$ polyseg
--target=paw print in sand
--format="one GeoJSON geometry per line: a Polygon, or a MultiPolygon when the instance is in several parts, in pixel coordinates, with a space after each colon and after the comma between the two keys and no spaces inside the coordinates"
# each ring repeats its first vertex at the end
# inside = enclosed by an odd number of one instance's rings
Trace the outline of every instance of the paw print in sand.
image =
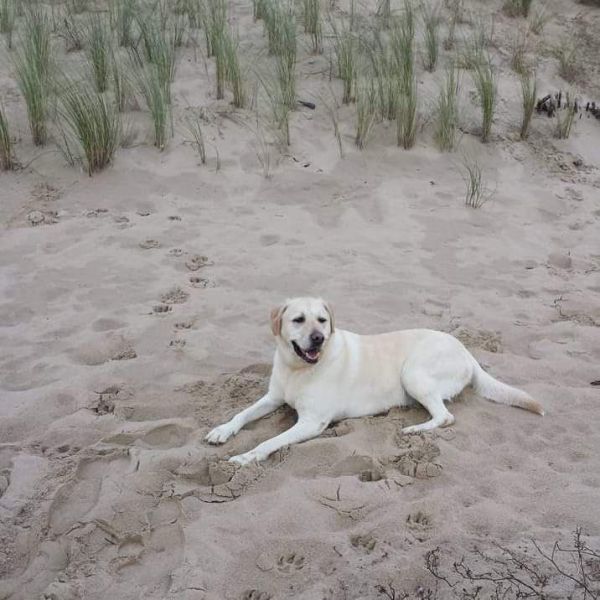
{"type": "Polygon", "coordinates": [[[289,573],[293,571],[300,570],[304,567],[305,561],[304,557],[295,553],[291,553],[280,556],[277,561],[277,568],[279,572],[285,573],[289,573]]]}

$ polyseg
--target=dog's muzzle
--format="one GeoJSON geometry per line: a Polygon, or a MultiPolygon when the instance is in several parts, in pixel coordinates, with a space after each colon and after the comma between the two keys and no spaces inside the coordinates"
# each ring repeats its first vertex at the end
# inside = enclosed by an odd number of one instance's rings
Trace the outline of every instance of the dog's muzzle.
{"type": "Polygon", "coordinates": [[[296,342],[292,342],[292,345],[296,354],[304,361],[309,364],[316,364],[320,358],[322,342],[321,344],[311,346],[310,348],[305,350],[300,347],[296,342]]]}

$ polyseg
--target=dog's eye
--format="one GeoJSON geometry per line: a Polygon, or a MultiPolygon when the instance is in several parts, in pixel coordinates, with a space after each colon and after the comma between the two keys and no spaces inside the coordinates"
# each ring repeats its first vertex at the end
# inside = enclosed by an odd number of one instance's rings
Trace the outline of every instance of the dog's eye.
{"type": "Polygon", "coordinates": [[[293,319],[293,321],[294,323],[301,324],[305,322],[305,318],[304,316],[300,316],[293,319]]]}
{"type": "Polygon", "coordinates": [[[319,319],[318,317],[318,322],[322,324],[326,323],[328,319],[321,317],[319,319]]]}

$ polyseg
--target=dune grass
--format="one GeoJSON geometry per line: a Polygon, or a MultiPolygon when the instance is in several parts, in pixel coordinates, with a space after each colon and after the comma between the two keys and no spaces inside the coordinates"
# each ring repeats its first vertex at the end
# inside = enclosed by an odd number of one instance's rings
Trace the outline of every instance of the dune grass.
{"type": "MultiPolygon", "coordinates": [[[[159,80],[165,88],[166,96],[170,102],[171,97],[170,86],[175,77],[177,53],[173,30],[165,25],[164,30],[162,27],[162,21],[160,15],[152,14],[138,16],[138,25],[140,30],[143,53],[147,62],[151,64],[156,68],[159,80]]],[[[135,49],[135,53],[139,58],[139,52],[135,49]]]]}
{"type": "Polygon", "coordinates": [[[423,29],[425,52],[423,59],[423,65],[426,70],[431,72],[435,70],[438,61],[439,53],[439,31],[440,19],[439,6],[432,4],[423,4],[422,9],[423,29]]]}
{"type": "Polygon", "coordinates": [[[557,120],[555,134],[558,139],[568,139],[570,135],[575,119],[576,111],[574,98],[570,91],[565,94],[565,105],[564,109],[557,109],[556,114],[557,120]]]}
{"type": "Polygon", "coordinates": [[[506,14],[512,17],[517,17],[519,16],[526,17],[529,15],[533,1],[534,0],[505,0],[503,8],[506,14]]]}
{"type": "Polygon", "coordinates": [[[12,42],[16,19],[16,13],[15,0],[0,0],[0,33],[5,34],[7,46],[10,50],[13,47],[12,42]]]}
{"type": "Polygon", "coordinates": [[[263,0],[264,23],[267,34],[268,40],[269,53],[277,56],[293,54],[295,60],[297,48],[296,23],[294,6],[284,0],[263,0]]]}
{"type": "Polygon", "coordinates": [[[566,82],[573,82],[577,74],[576,55],[576,47],[572,40],[568,37],[564,37],[553,49],[553,53],[559,64],[559,74],[566,82]]]}
{"type": "Polygon", "coordinates": [[[462,174],[466,189],[465,192],[465,205],[471,208],[479,208],[491,197],[491,193],[486,185],[480,163],[475,159],[465,155],[463,158],[463,166],[464,170],[462,174]]]}
{"type": "Polygon", "coordinates": [[[536,5],[529,15],[529,30],[536,35],[540,35],[542,34],[546,24],[550,21],[551,16],[548,12],[547,8],[543,5],[536,5]]]}
{"type": "Polygon", "coordinates": [[[520,138],[523,140],[527,139],[530,125],[537,99],[537,84],[535,75],[522,74],[520,78],[521,85],[522,101],[523,114],[520,132],[520,138]]]}
{"type": "Polygon", "coordinates": [[[310,36],[312,49],[313,53],[318,54],[322,53],[323,48],[322,44],[323,40],[322,22],[321,7],[320,0],[302,0],[303,14],[304,32],[310,36]]]}
{"type": "Polygon", "coordinates": [[[444,80],[440,87],[437,100],[436,111],[436,122],[435,139],[438,146],[442,151],[451,151],[455,148],[456,142],[456,136],[458,128],[458,97],[459,83],[457,70],[452,66],[447,69],[444,80]]]}
{"type": "Polygon", "coordinates": [[[343,86],[343,94],[342,103],[347,104],[354,100],[354,90],[357,74],[358,52],[358,38],[351,29],[348,22],[344,20],[337,24],[334,19],[330,18],[330,22],[332,31],[333,47],[337,69],[337,76],[342,80],[343,86]]]}
{"type": "Polygon", "coordinates": [[[489,55],[484,63],[480,63],[473,68],[471,74],[476,90],[478,99],[482,114],[481,139],[484,143],[488,141],[491,133],[492,123],[497,100],[497,88],[496,75],[489,55]]]}
{"type": "Polygon", "coordinates": [[[0,104],[0,170],[6,171],[11,170],[15,167],[13,156],[12,142],[9,129],[7,118],[2,106],[0,104]]]}
{"type": "Polygon", "coordinates": [[[415,143],[417,128],[417,85],[415,73],[414,56],[415,18],[411,2],[406,0],[403,15],[398,24],[392,31],[392,47],[399,79],[399,92],[396,117],[397,131],[397,143],[405,149],[411,148],[415,143]]]}
{"type": "Polygon", "coordinates": [[[529,29],[521,29],[516,31],[510,41],[511,63],[511,67],[517,74],[522,75],[528,73],[527,54],[529,43],[529,29]]]}
{"type": "Polygon", "coordinates": [[[373,79],[370,77],[360,77],[356,83],[356,116],[357,120],[356,129],[355,143],[358,148],[362,150],[366,145],[376,118],[378,105],[377,94],[373,79]]]}
{"type": "Polygon", "coordinates": [[[47,115],[49,106],[50,84],[50,70],[51,66],[50,57],[50,23],[45,13],[38,7],[32,7],[24,12],[25,19],[21,45],[17,50],[13,59],[16,73],[17,82],[26,103],[29,124],[34,145],[44,145],[47,140],[47,115]]]}
{"type": "Polygon", "coordinates": [[[85,31],[85,41],[84,46],[87,59],[92,72],[96,90],[101,93],[107,90],[110,76],[111,54],[111,36],[104,17],[98,12],[90,14],[85,31]]]}
{"type": "Polygon", "coordinates": [[[134,25],[137,11],[139,10],[135,0],[109,0],[109,12],[111,27],[115,33],[119,45],[123,47],[131,47],[135,42],[135,36],[134,25]]]}
{"type": "Polygon", "coordinates": [[[136,91],[141,95],[151,115],[153,127],[153,144],[161,151],[165,149],[166,145],[172,129],[171,114],[171,92],[170,81],[163,71],[155,63],[143,64],[133,61],[131,72],[136,91]]]}
{"type": "Polygon", "coordinates": [[[67,10],[69,14],[81,14],[85,12],[89,8],[89,4],[88,0],[66,0],[65,5],[67,10]]]}
{"type": "Polygon", "coordinates": [[[376,15],[378,19],[378,24],[380,28],[386,30],[390,28],[392,17],[391,0],[379,0],[376,15]]]}
{"type": "Polygon", "coordinates": [[[109,165],[119,144],[121,127],[119,115],[115,106],[107,100],[106,96],[94,90],[84,81],[79,82],[67,81],[59,98],[58,115],[69,137],[76,142],[80,159],[89,175],[102,170],[109,165]]]}
{"type": "Polygon", "coordinates": [[[196,113],[186,115],[185,121],[187,130],[191,137],[191,142],[199,156],[201,163],[206,164],[207,159],[206,150],[200,115],[196,113]]]}
{"type": "Polygon", "coordinates": [[[84,46],[85,31],[77,16],[68,14],[67,14],[61,19],[61,24],[58,30],[58,35],[64,40],[66,52],[74,52],[82,50],[84,46]]]}
{"type": "Polygon", "coordinates": [[[207,57],[212,57],[215,53],[215,49],[224,33],[227,26],[227,6],[225,0],[203,0],[201,7],[200,13],[202,25],[205,34],[206,46],[206,53],[207,57]]]}

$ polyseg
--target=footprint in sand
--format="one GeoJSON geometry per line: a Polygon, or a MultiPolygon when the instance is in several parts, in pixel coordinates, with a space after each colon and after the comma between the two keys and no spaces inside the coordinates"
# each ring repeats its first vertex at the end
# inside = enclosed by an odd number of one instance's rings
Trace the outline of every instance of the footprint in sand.
{"type": "Polygon", "coordinates": [[[175,350],[183,350],[186,344],[186,340],[182,339],[178,339],[176,340],[171,340],[169,343],[169,347],[175,350]]]}
{"type": "Polygon", "coordinates": [[[161,296],[161,302],[168,305],[173,304],[178,304],[185,303],[189,298],[189,293],[178,286],[175,286],[161,296]]]}
{"type": "Polygon", "coordinates": [[[440,448],[423,435],[406,437],[399,433],[397,438],[397,442],[400,447],[400,453],[389,458],[389,463],[392,465],[403,475],[415,478],[427,478],[439,476],[443,468],[436,460],[440,454],[440,448]]]}
{"type": "Polygon", "coordinates": [[[185,266],[191,271],[196,271],[204,267],[209,266],[213,264],[208,258],[207,256],[199,255],[192,255],[189,259],[185,261],[185,266]]]}
{"type": "Polygon", "coordinates": [[[341,437],[350,433],[353,431],[353,427],[350,422],[346,421],[342,421],[335,424],[327,428],[321,435],[321,437],[341,437]]]}
{"type": "Polygon", "coordinates": [[[118,450],[104,455],[98,454],[81,459],[73,476],[69,481],[61,486],[52,500],[49,510],[49,527],[52,535],[60,535],[69,530],[76,521],[94,518],[94,509],[101,502],[103,485],[115,485],[108,483],[121,480],[130,469],[129,459],[124,451],[118,450]]]}
{"type": "Polygon", "coordinates": [[[91,341],[76,350],[73,356],[78,363],[91,366],[103,364],[112,360],[117,361],[135,359],[137,354],[131,343],[122,336],[114,336],[104,339],[91,341]]]}
{"type": "Polygon", "coordinates": [[[175,322],[177,323],[174,324],[175,329],[181,329],[179,330],[185,329],[183,330],[192,328],[194,324],[194,319],[189,319],[191,320],[175,322]]]}
{"type": "Polygon", "coordinates": [[[195,276],[189,277],[189,281],[192,286],[196,288],[201,288],[214,287],[214,283],[213,285],[208,279],[195,276]]]}
{"type": "Polygon", "coordinates": [[[153,308],[153,312],[156,314],[164,314],[172,311],[172,306],[167,304],[158,304],[160,305],[155,305],[153,308]]]}
{"type": "Polygon", "coordinates": [[[350,536],[350,541],[352,546],[357,549],[362,550],[369,554],[373,551],[376,545],[377,541],[372,535],[368,534],[361,535],[357,534],[350,536]]]}
{"type": "Polygon", "coordinates": [[[280,556],[277,560],[277,565],[276,563],[277,570],[281,573],[289,573],[303,569],[305,565],[305,560],[304,556],[294,553],[288,553],[280,556]]]}
{"type": "Polygon", "coordinates": [[[432,518],[427,514],[421,511],[416,511],[418,512],[409,514],[406,520],[407,527],[409,528],[416,539],[421,542],[426,541],[429,537],[429,532],[432,527],[432,518]]]}
{"type": "Polygon", "coordinates": [[[93,392],[96,396],[90,408],[92,411],[99,415],[113,414],[117,403],[130,399],[132,394],[124,390],[119,385],[112,385],[99,392],[93,392]]]}
{"type": "Polygon", "coordinates": [[[255,589],[250,589],[252,590],[247,590],[242,593],[240,600],[272,600],[273,597],[269,593],[260,591],[255,589]]]}
{"type": "Polygon", "coordinates": [[[149,249],[156,248],[160,247],[160,242],[156,240],[152,239],[148,239],[139,243],[139,247],[143,249],[149,249]]]}
{"type": "Polygon", "coordinates": [[[373,457],[362,455],[352,455],[341,460],[331,467],[326,473],[329,477],[336,477],[352,475],[358,476],[359,480],[365,482],[371,482],[378,481],[386,476],[382,467],[373,457]]]}
{"type": "Polygon", "coordinates": [[[174,248],[170,250],[169,250],[168,254],[171,256],[178,257],[182,255],[183,254],[183,250],[180,248],[174,248]]]}
{"type": "Polygon", "coordinates": [[[49,210],[43,211],[35,210],[28,213],[27,218],[28,223],[32,226],[36,226],[44,224],[54,224],[58,223],[58,212],[49,210]]]}

